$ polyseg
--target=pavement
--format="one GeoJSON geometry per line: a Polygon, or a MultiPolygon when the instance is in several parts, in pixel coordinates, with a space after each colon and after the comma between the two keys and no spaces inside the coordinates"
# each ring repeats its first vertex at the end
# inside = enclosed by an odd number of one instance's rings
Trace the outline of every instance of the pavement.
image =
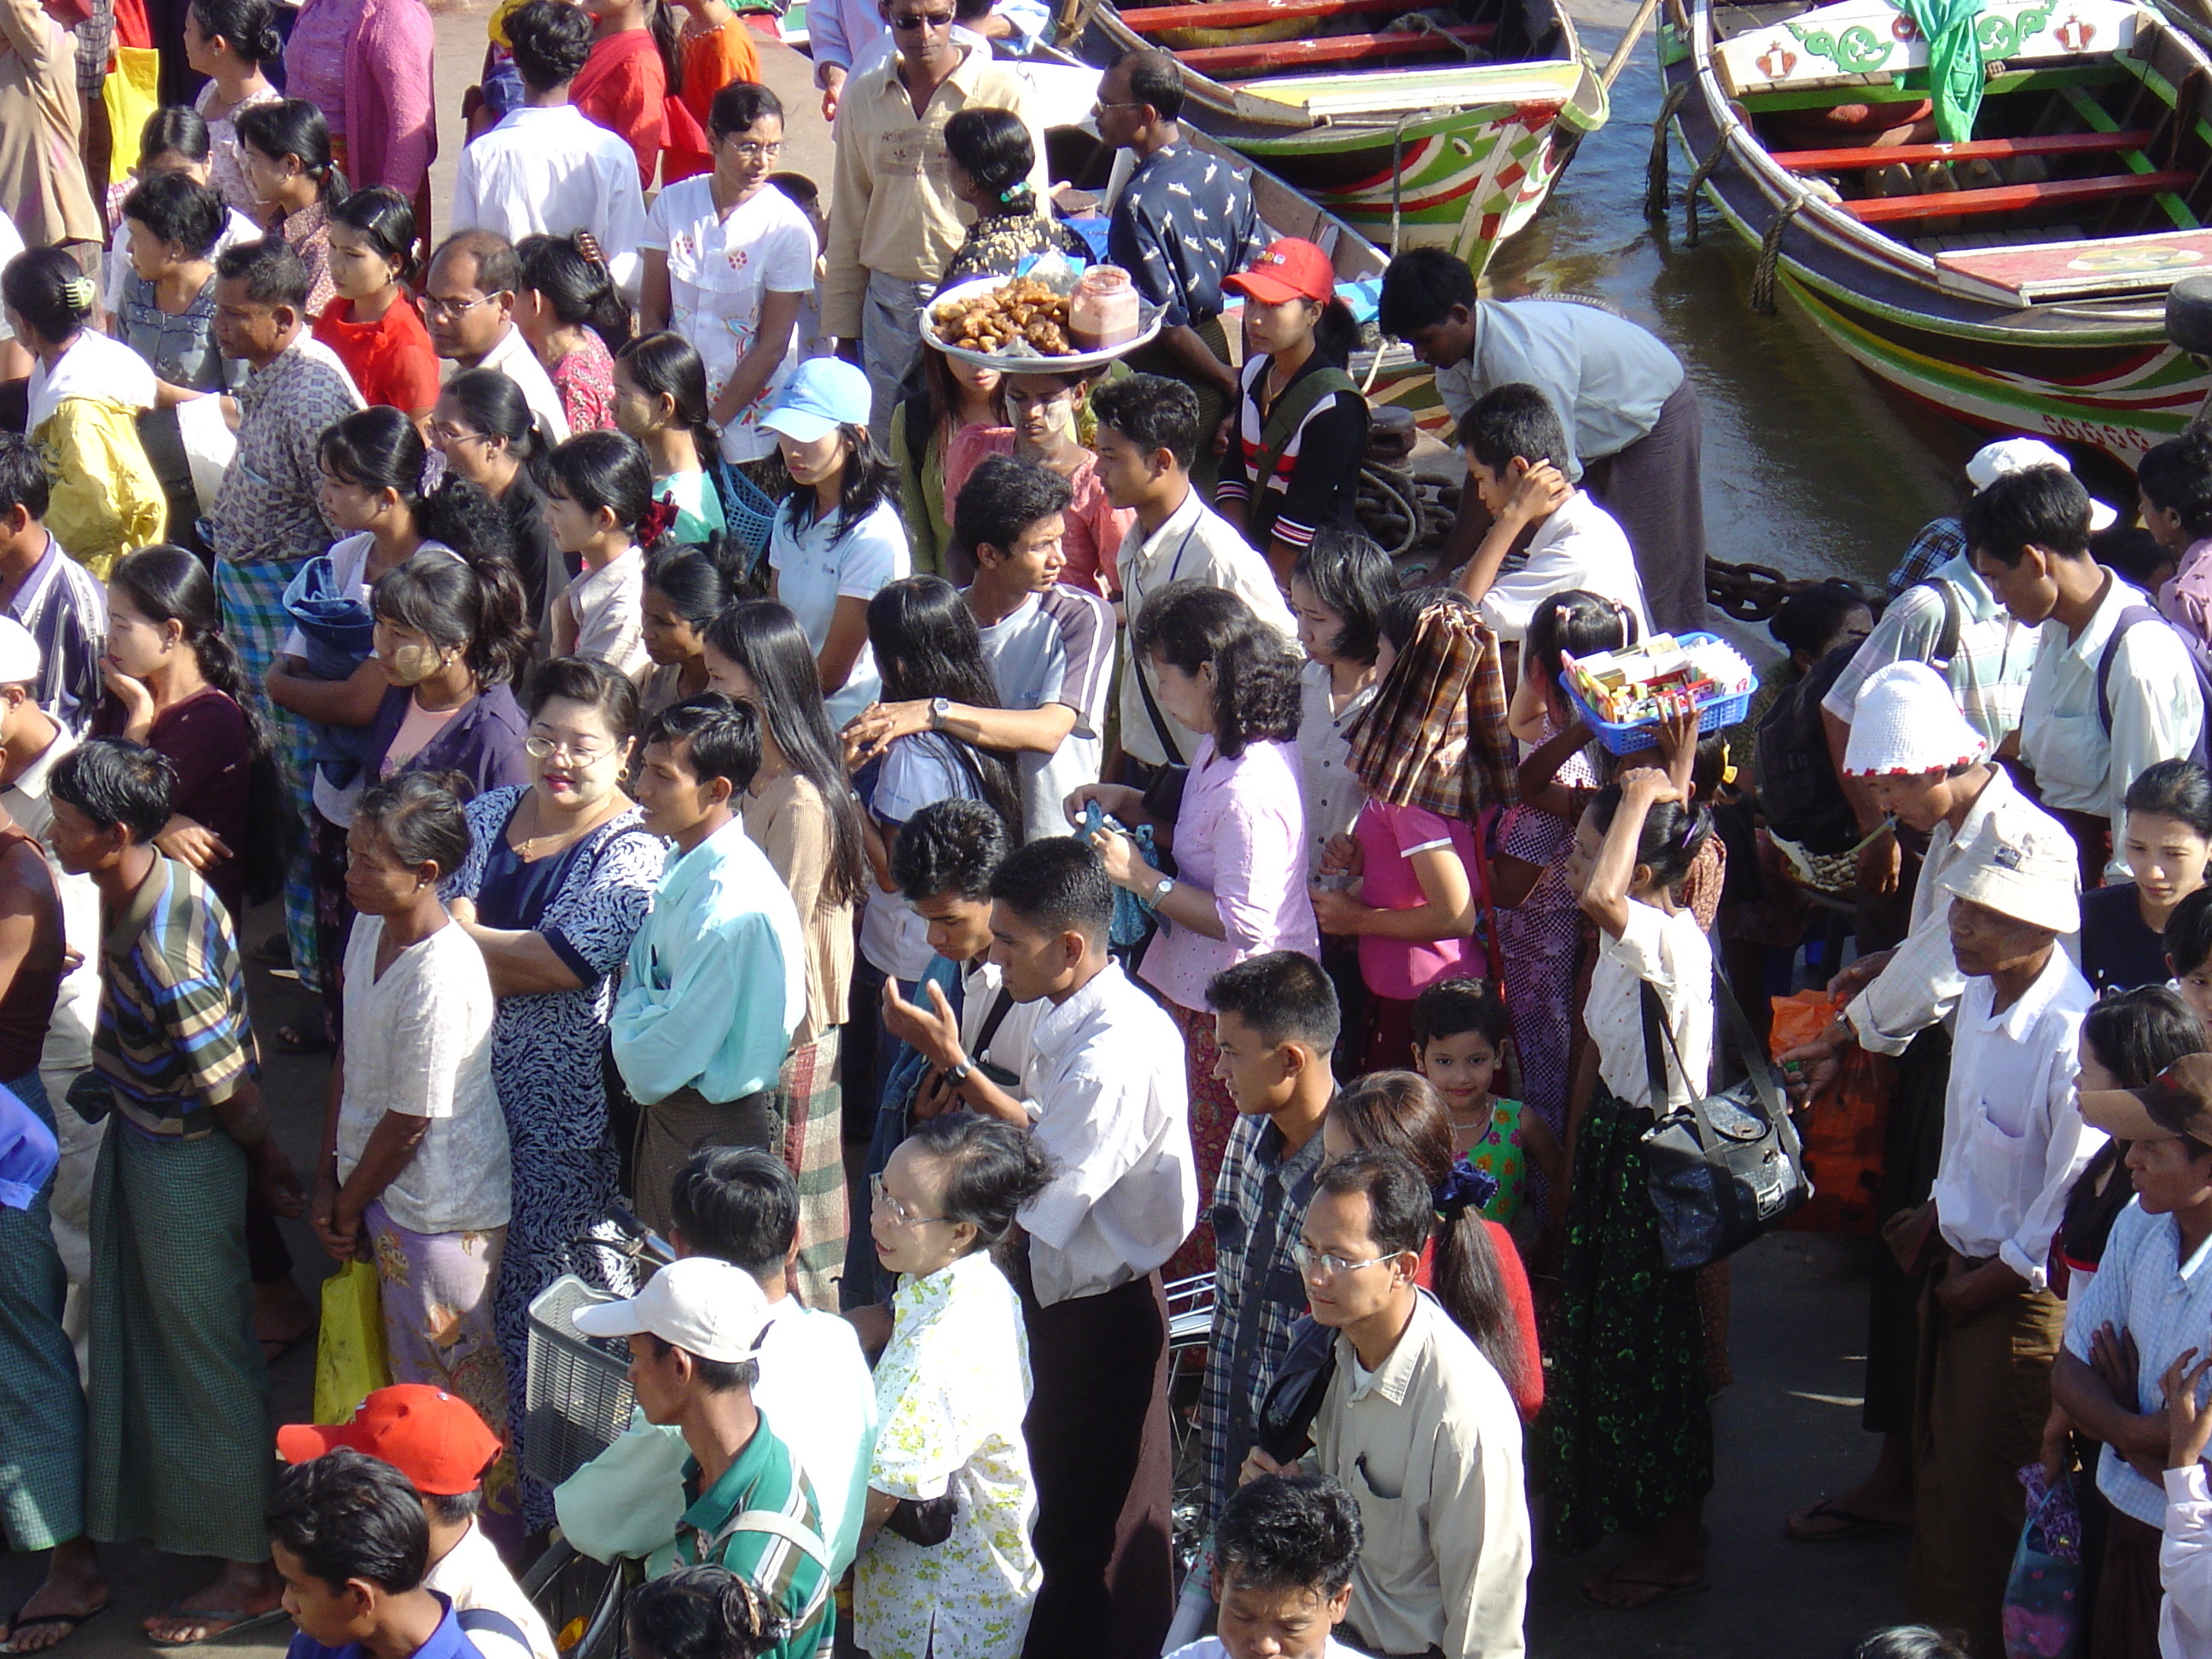
{"type": "MultiPolygon", "coordinates": [[[[1712,1539],[1710,1589],[1629,1614],[1583,1602],[1577,1586],[1612,1563],[1619,1542],[1582,1559],[1540,1559],[1529,1588],[1529,1653],[1540,1659],[1840,1659],[1864,1632],[1900,1618],[1905,1541],[1895,1534],[1810,1546],[1784,1540],[1779,1524],[1788,1510],[1856,1481],[1875,1449],[1858,1427],[1867,1240],[1783,1233],[1761,1241],[1735,1259],[1733,1300],[1735,1382],[1714,1403],[1719,1467],[1705,1517],[1712,1539]]],[[[276,1028],[307,1019],[313,1006],[296,984],[256,965],[248,969],[252,1016],[264,1043],[265,1083],[276,1131],[297,1167],[311,1167],[320,1133],[328,1057],[275,1053],[276,1028]]],[[[141,1659],[149,1651],[140,1623],[211,1577],[214,1563],[164,1556],[142,1547],[114,1546],[101,1551],[113,1604],[58,1650],[82,1659],[141,1659]]],[[[436,203],[449,203],[461,144],[457,110],[482,61],[490,0],[436,3],[438,109],[446,131],[433,176],[436,203]]],[[[787,106],[786,168],[807,173],[827,189],[832,151],[805,58],[788,47],[762,41],[763,75],[787,106]]],[[[289,1352],[270,1369],[276,1422],[306,1420],[313,1392],[313,1341],[289,1352]]],[[[191,1651],[221,1656],[280,1654],[290,1640],[289,1620],[278,1620],[191,1651]]],[[[332,1267],[301,1222],[285,1224],[298,1280],[311,1297],[332,1267]]],[[[18,1606],[43,1576],[43,1555],[0,1558],[0,1611],[18,1606]]],[[[1629,9],[1620,0],[1578,0],[1576,15],[1593,26],[1589,45],[1601,53],[1629,9]]],[[[256,944],[278,929],[273,906],[249,915],[246,935],[256,944]]]]}

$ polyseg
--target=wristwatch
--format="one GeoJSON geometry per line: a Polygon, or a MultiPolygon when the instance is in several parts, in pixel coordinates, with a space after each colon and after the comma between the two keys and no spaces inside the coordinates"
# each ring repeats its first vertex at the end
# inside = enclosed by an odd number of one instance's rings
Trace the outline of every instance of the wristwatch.
{"type": "Polygon", "coordinates": [[[1177,884],[1176,878],[1170,876],[1163,876],[1156,886],[1149,902],[1155,909],[1164,902],[1177,884]]]}
{"type": "Polygon", "coordinates": [[[974,1069],[971,1059],[964,1057],[957,1065],[942,1073],[943,1080],[949,1085],[956,1088],[961,1085],[971,1074],[974,1069]]]}
{"type": "Polygon", "coordinates": [[[930,700],[928,729],[933,732],[941,729],[951,713],[953,706],[951,699],[941,696],[930,700]]]}

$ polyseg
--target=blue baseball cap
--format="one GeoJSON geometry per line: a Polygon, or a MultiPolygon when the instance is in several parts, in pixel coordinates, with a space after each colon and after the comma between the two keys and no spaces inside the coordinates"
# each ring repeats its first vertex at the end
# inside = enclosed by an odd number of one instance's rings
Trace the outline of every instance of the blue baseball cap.
{"type": "Polygon", "coordinates": [[[803,361],[777,394],[769,410],[760,417],[759,426],[804,443],[815,442],[842,425],[866,425],[871,413],[872,392],[866,374],[858,367],[837,356],[823,356],[803,361]]]}

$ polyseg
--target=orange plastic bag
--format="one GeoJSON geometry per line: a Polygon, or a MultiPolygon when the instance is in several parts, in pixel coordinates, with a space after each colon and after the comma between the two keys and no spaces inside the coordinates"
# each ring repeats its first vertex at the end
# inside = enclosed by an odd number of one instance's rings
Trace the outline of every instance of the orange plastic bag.
{"type": "MultiPolygon", "coordinates": [[[[1833,1081],[1811,1097],[1797,1119],[1806,1163],[1814,1187],[1814,1197],[1784,1222],[1785,1229],[1814,1232],[1873,1233],[1876,1227],[1886,1130],[1894,1067],[1888,1057],[1854,1047],[1848,1052],[1833,1081]]],[[[1846,999],[1817,990],[1774,999],[1770,1052],[1774,1055],[1819,1037],[1839,1012],[1846,999]]]]}

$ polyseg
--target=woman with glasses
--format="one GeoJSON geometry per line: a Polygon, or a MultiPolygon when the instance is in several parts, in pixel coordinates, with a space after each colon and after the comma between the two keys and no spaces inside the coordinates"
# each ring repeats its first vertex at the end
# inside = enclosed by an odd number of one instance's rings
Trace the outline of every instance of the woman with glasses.
{"type": "MultiPolygon", "coordinates": [[[[507,1127],[513,1167],[513,1212],[493,1311],[511,1387],[513,1449],[521,1461],[529,1301],[564,1273],[621,1295],[629,1291],[625,1257],[586,1241],[614,1236],[608,1217],[617,1199],[618,1158],[610,1134],[602,1062],[615,974],[647,912],[665,851],[620,787],[638,722],[636,690],[627,677],[598,659],[567,658],[544,664],[531,678],[526,708],[527,787],[490,789],[467,805],[471,851],[445,890],[452,915],[481,947],[499,1004],[492,1030],[492,1074],[507,1127]]],[[[526,1523],[534,1531],[552,1520],[550,1492],[526,1482],[526,1523]]]]}
{"type": "Polygon", "coordinates": [[[890,1303],[891,1334],[875,1372],[879,1419],[853,1595],[856,1642],[878,1659],[1012,1659],[1021,1652],[1042,1575],[1029,1537],[1036,1515],[1035,1486],[1023,1427],[1032,1389],[1020,1301],[991,1254],[1012,1233],[1018,1211],[1048,1186],[1053,1171],[1030,1135],[995,1120],[961,1112],[919,1123],[872,1183],[872,1231],[878,1260],[901,1279],[890,1303]]]}
{"type": "Polygon", "coordinates": [[[460,372],[447,383],[434,406],[428,435],[431,445],[444,459],[448,474],[480,487],[501,507],[513,538],[513,558],[527,599],[526,613],[537,633],[540,654],[549,648],[550,605],[574,573],[556,548],[545,518],[544,457],[549,448],[525,395],[512,378],[496,368],[478,368],[460,372]]]}
{"type": "MultiPolygon", "coordinates": [[[[708,125],[713,170],[670,185],[653,201],[642,241],[641,319],[645,331],[671,330],[693,343],[706,364],[709,421],[720,430],[722,459],[751,471],[774,454],[775,440],[757,422],[797,360],[793,344],[801,302],[814,291],[817,246],[812,227],[801,210],[769,179],[779,167],[784,133],[783,107],[769,88],[748,81],[725,86],[714,94],[708,125]]],[[[775,494],[783,493],[776,480],[755,477],[775,494]]]]}
{"type": "MultiPolygon", "coordinates": [[[[964,428],[953,438],[945,463],[945,500],[951,507],[976,466],[989,454],[1007,454],[1035,461],[1060,475],[1071,487],[1071,502],[1063,514],[1063,583],[1085,586],[1109,599],[1121,588],[1116,565],[1121,542],[1135,519],[1134,510],[1116,508],[1107,498],[1095,453],[1083,443],[1081,434],[1088,418],[1088,395],[1097,373],[1008,374],[1000,383],[998,405],[1000,425],[964,428]]],[[[974,570],[957,568],[967,562],[951,543],[947,544],[947,574],[963,585],[973,580],[974,570]]]]}

